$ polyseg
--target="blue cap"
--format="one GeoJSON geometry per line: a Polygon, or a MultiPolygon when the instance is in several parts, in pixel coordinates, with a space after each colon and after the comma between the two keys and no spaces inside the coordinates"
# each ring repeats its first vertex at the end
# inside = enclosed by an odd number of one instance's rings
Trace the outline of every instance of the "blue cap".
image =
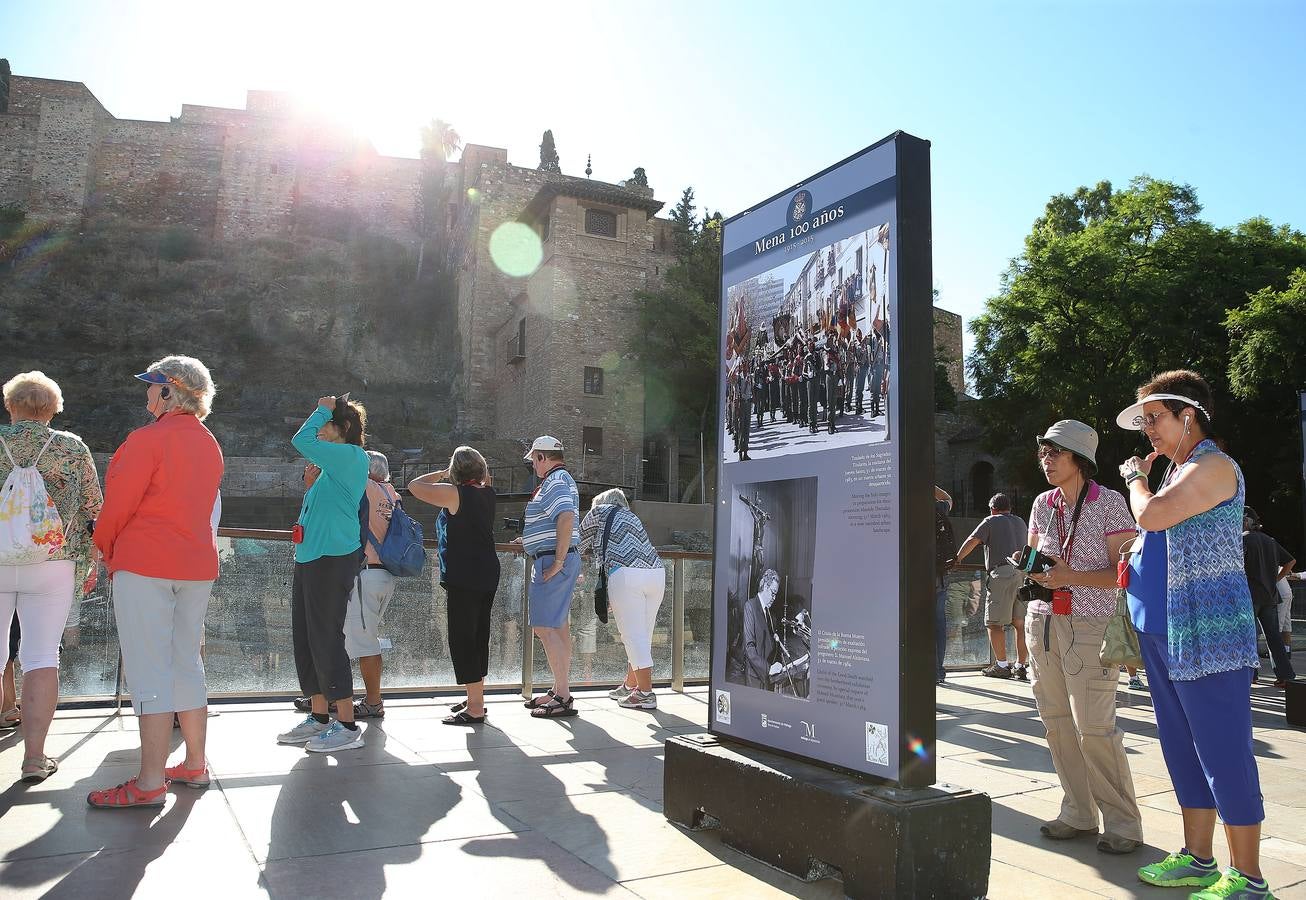
{"type": "Polygon", "coordinates": [[[145,372],[133,376],[137,379],[152,384],[169,384],[169,377],[160,372],[145,372]]]}

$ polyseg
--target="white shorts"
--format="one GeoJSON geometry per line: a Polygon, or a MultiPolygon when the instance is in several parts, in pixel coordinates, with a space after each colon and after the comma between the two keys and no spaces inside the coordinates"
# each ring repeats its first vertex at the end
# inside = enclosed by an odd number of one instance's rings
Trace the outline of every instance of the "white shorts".
{"type": "Polygon", "coordinates": [[[18,661],[25,673],[44,668],[57,668],[59,663],[59,645],[72,602],[74,589],[74,562],[70,560],[56,560],[18,566],[0,566],[0,635],[7,660],[11,624],[16,608],[22,632],[18,661]]]}
{"type": "Polygon", "coordinates": [[[348,601],[344,627],[346,653],[351,660],[378,655],[382,652],[380,641],[380,629],[384,622],[384,615],[395,592],[395,576],[386,570],[369,568],[362,571],[355,582],[348,601]],[[360,581],[362,586],[362,596],[360,604],[359,591],[360,581]]]}
{"type": "Polygon", "coordinates": [[[631,667],[637,670],[652,667],[651,642],[657,615],[664,595],[666,583],[666,571],[665,567],[649,568],[619,567],[608,577],[608,592],[609,600],[631,667]]]}
{"type": "Polygon", "coordinates": [[[1287,633],[1292,632],[1292,601],[1293,597],[1291,587],[1286,579],[1280,579],[1276,585],[1280,599],[1280,603],[1278,607],[1278,620],[1280,632],[1287,633]]]}
{"type": "Polygon", "coordinates": [[[131,694],[133,707],[138,715],[184,711],[207,706],[207,693],[204,666],[200,651],[207,608],[214,581],[176,580],[150,577],[119,570],[112,577],[113,603],[126,683],[131,694]]]}

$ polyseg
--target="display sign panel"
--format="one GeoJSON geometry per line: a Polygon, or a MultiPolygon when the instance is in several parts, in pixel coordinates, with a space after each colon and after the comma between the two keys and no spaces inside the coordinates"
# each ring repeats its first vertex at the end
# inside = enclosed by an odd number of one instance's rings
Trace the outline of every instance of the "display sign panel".
{"type": "Polygon", "coordinates": [[[928,144],[899,133],[723,223],[718,442],[710,728],[714,733],[899,783],[908,768],[914,784],[933,777],[932,547],[904,552],[903,537],[923,524],[923,542],[931,542],[932,418],[932,328],[929,263],[928,144]],[[920,499],[924,515],[903,520],[903,497],[920,499]],[[928,704],[928,717],[914,712],[914,700],[928,704]],[[928,691],[906,682],[921,673],[928,691]],[[923,653],[928,664],[910,663],[910,653],[923,653]],[[908,627],[917,630],[905,655],[908,627]]]}

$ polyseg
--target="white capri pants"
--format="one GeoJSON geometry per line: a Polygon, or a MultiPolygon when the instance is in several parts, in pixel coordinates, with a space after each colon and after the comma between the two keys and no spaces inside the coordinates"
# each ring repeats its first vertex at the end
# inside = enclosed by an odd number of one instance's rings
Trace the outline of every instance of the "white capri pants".
{"type": "Polygon", "coordinates": [[[54,560],[19,566],[0,566],[0,643],[7,659],[11,624],[16,609],[22,632],[18,661],[25,673],[44,668],[57,668],[59,664],[59,646],[73,600],[75,564],[72,560],[54,560]]]}
{"type": "Polygon", "coordinates": [[[651,641],[659,609],[665,592],[666,570],[661,566],[654,568],[619,567],[608,576],[608,594],[610,603],[631,667],[637,670],[652,667],[651,641]]]}
{"type": "Polygon", "coordinates": [[[362,570],[356,579],[348,600],[344,629],[346,653],[351,660],[378,655],[382,652],[379,630],[384,621],[385,612],[394,595],[396,586],[395,576],[385,569],[369,569],[362,570]],[[360,582],[362,589],[361,605],[359,594],[360,582]]]}
{"type": "Polygon", "coordinates": [[[204,667],[200,651],[206,614],[213,581],[175,580],[143,576],[125,570],[113,574],[113,603],[126,683],[137,715],[176,712],[207,706],[207,692],[204,667]]]}
{"type": "Polygon", "coordinates": [[[1293,594],[1286,578],[1279,579],[1276,586],[1280,600],[1278,611],[1279,628],[1282,633],[1290,633],[1292,629],[1292,606],[1293,594]]]}

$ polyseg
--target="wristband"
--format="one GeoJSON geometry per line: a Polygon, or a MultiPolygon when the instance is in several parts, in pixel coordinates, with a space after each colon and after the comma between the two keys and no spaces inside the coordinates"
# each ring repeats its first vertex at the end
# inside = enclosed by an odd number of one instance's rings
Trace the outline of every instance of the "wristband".
{"type": "Polygon", "coordinates": [[[1125,478],[1125,484],[1128,488],[1135,481],[1141,480],[1146,481],[1147,476],[1139,470],[1134,470],[1129,476],[1125,478]]]}

